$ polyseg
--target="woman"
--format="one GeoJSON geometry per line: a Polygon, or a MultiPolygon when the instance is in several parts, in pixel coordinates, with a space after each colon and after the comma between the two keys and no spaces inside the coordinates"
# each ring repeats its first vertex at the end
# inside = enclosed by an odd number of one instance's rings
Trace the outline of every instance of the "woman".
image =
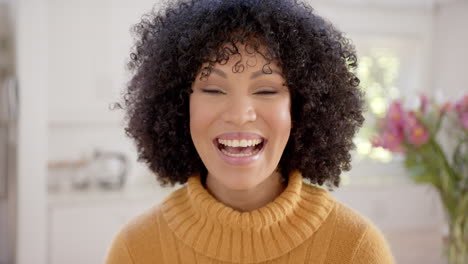
{"type": "Polygon", "coordinates": [[[354,48],[344,36],[305,4],[290,0],[195,0],[191,1],[175,1],[158,14],[150,13],[135,28],[137,42],[129,64],[133,74],[124,100],[127,113],[127,134],[135,140],[140,160],[146,163],[163,185],[179,183],[187,184],[173,192],[160,204],[131,221],[117,235],[109,251],[106,263],[341,263],[393,263],[391,252],[380,231],[368,220],[334,199],[322,185],[339,187],[341,171],[350,169],[352,138],[363,122],[363,96],[358,86],[359,81],[352,71],[357,66],[354,48]]]}

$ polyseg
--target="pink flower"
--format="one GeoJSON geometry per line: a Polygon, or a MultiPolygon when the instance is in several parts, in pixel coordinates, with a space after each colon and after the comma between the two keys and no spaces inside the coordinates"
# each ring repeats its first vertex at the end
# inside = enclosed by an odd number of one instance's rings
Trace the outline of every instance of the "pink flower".
{"type": "Polygon", "coordinates": [[[457,102],[455,106],[455,110],[459,119],[460,122],[465,129],[468,129],[468,95],[465,95],[461,100],[457,102]]]}
{"type": "Polygon", "coordinates": [[[466,112],[462,114],[459,119],[462,124],[463,127],[468,130],[468,112],[466,112]]]}
{"type": "Polygon", "coordinates": [[[428,97],[424,94],[421,94],[420,97],[421,103],[419,111],[420,110],[423,114],[426,110],[428,105],[429,105],[429,101],[428,97]]]}
{"type": "Polygon", "coordinates": [[[460,114],[466,112],[468,112],[468,95],[465,95],[461,100],[456,103],[455,108],[456,112],[460,114]]]}
{"type": "Polygon", "coordinates": [[[405,123],[404,128],[405,126],[405,132],[407,136],[408,142],[413,145],[418,146],[425,144],[429,139],[429,133],[427,129],[419,122],[414,112],[409,112],[406,116],[405,123]]]}
{"type": "Polygon", "coordinates": [[[450,102],[446,102],[446,103],[442,105],[442,106],[438,108],[438,112],[439,116],[443,114],[441,113],[444,113],[452,111],[452,107],[453,108],[451,103],[450,102]]]}
{"type": "MultiPolygon", "coordinates": [[[[398,101],[394,101],[390,106],[386,116],[384,127],[381,127],[382,131],[381,134],[373,138],[371,142],[374,147],[381,147],[389,150],[393,152],[406,152],[402,143],[406,141],[411,144],[417,146],[425,144],[430,138],[429,132],[418,120],[415,112],[405,112],[402,107],[401,103],[398,101]]],[[[428,102],[427,97],[426,99],[422,99],[426,107],[428,102]]]]}
{"type": "Polygon", "coordinates": [[[427,130],[422,126],[419,125],[414,127],[409,131],[408,136],[408,141],[412,144],[418,146],[425,144],[429,139],[429,134],[427,130]]]}
{"type": "Polygon", "coordinates": [[[402,146],[403,138],[398,134],[392,133],[392,131],[388,131],[388,130],[383,132],[383,134],[377,137],[374,137],[371,141],[373,147],[381,147],[393,152],[404,152],[404,148],[402,146]]]}
{"type": "Polygon", "coordinates": [[[418,125],[419,124],[419,120],[418,122],[415,112],[411,111],[406,114],[404,122],[404,128],[407,129],[409,128],[410,129],[418,125]]]}
{"type": "Polygon", "coordinates": [[[402,137],[403,133],[405,114],[399,101],[394,101],[390,106],[387,114],[386,121],[386,125],[387,129],[391,130],[393,135],[394,134],[398,134],[397,135],[402,137]]]}
{"type": "Polygon", "coordinates": [[[394,101],[390,106],[386,116],[384,124],[380,124],[380,128],[384,131],[381,134],[371,140],[373,147],[381,147],[389,150],[393,152],[404,152],[404,148],[402,146],[405,137],[404,132],[404,116],[405,114],[399,101],[394,101]]]}

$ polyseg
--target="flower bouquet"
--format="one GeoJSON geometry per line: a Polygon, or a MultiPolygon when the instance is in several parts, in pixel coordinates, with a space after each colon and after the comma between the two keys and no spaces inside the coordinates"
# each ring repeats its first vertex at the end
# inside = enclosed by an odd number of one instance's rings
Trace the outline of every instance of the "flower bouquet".
{"type": "Polygon", "coordinates": [[[379,120],[378,127],[378,134],[371,140],[373,147],[381,147],[403,156],[405,166],[414,181],[418,183],[430,183],[438,192],[444,207],[449,228],[449,234],[444,248],[450,264],[468,264],[468,94],[455,103],[448,102],[441,106],[429,101],[427,96],[421,95],[419,109],[412,111],[408,111],[403,108],[401,100],[392,102],[384,119],[379,120]]]}

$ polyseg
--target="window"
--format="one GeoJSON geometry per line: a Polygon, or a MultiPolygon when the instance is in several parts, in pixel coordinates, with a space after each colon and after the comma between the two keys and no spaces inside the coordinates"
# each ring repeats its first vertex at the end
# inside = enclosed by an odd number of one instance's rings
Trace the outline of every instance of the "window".
{"type": "Polygon", "coordinates": [[[405,105],[414,103],[422,89],[424,69],[423,55],[424,49],[423,40],[401,36],[390,37],[386,36],[351,36],[357,50],[359,66],[356,73],[361,81],[360,85],[365,92],[366,106],[365,116],[366,120],[358,135],[354,139],[357,148],[353,151],[353,169],[349,172],[343,174],[343,184],[355,183],[364,182],[381,183],[387,181],[393,182],[398,175],[404,176],[404,172],[399,161],[401,157],[383,149],[377,148],[372,148],[370,140],[372,135],[376,134],[377,120],[384,117],[391,101],[403,98],[405,105]],[[388,171],[388,178],[384,175],[375,176],[375,171],[388,171]],[[388,168],[393,166],[395,170],[388,168]]]}

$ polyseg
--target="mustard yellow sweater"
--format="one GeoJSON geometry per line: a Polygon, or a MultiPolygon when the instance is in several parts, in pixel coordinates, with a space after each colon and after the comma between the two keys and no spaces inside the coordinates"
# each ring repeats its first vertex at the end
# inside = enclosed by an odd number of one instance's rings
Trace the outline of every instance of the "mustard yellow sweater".
{"type": "Polygon", "coordinates": [[[303,182],[301,174],[297,171],[290,174],[288,186],[276,199],[264,207],[248,212],[239,212],[219,202],[204,188],[198,175],[190,177],[187,184],[169,195],[162,203],[136,218],[124,227],[116,236],[109,250],[105,264],[130,264],[225,263],[283,263],[344,264],[348,263],[385,264],[394,262],[389,246],[380,231],[368,220],[343,204],[337,201],[324,189],[303,182]]]}

